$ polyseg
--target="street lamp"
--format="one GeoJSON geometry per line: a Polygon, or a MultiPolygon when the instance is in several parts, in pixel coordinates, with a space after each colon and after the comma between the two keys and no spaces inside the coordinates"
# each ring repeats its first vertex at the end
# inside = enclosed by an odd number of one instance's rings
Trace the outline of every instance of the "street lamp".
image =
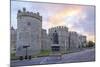
{"type": "Polygon", "coordinates": [[[26,52],[25,59],[27,59],[27,48],[31,46],[28,45],[26,45],[22,47],[26,49],[26,52]]]}

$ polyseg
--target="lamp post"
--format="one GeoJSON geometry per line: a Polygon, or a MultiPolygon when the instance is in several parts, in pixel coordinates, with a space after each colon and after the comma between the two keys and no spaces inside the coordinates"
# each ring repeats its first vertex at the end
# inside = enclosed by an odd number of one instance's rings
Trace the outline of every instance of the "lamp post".
{"type": "Polygon", "coordinates": [[[22,47],[26,49],[26,52],[25,59],[27,59],[27,48],[31,46],[28,45],[26,45],[22,47]]]}

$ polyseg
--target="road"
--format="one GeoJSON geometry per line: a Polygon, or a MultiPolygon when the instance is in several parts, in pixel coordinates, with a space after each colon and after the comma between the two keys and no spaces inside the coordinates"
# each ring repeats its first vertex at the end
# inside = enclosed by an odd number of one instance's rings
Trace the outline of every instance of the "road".
{"type": "Polygon", "coordinates": [[[33,65],[46,64],[53,64],[62,63],[66,63],[79,62],[92,61],[96,60],[95,59],[95,50],[93,49],[86,49],[86,50],[79,52],[67,54],[62,55],[62,57],[60,60],[59,57],[48,56],[48,57],[32,58],[34,59],[30,60],[26,60],[20,61],[21,60],[11,61],[11,65],[12,67],[19,66],[24,66],[33,65]]]}
{"type": "Polygon", "coordinates": [[[88,49],[90,50],[85,50],[81,52],[74,53],[67,55],[63,55],[63,59],[59,62],[62,63],[67,63],[78,62],[82,62],[95,61],[95,49],[88,49]]]}

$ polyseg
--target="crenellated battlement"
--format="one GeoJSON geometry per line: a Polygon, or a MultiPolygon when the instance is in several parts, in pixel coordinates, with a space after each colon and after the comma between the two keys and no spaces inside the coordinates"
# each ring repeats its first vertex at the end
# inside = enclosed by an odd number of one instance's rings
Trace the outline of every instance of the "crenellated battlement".
{"type": "Polygon", "coordinates": [[[78,33],[74,31],[70,31],[69,34],[72,35],[78,35],[78,33]]]}
{"type": "Polygon", "coordinates": [[[18,9],[17,18],[19,17],[26,16],[27,16],[35,18],[41,21],[42,21],[42,16],[40,16],[39,12],[35,13],[27,11],[26,12],[26,8],[23,8],[23,11],[19,10],[18,9]]]}
{"type": "Polygon", "coordinates": [[[62,31],[63,30],[68,31],[68,28],[65,26],[55,26],[57,27],[53,27],[48,30],[50,31],[57,30],[61,30],[62,31]]]}

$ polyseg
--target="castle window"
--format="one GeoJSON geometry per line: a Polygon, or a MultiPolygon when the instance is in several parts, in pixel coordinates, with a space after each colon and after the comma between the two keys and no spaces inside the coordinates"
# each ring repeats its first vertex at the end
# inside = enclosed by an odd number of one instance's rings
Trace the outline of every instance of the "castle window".
{"type": "Polygon", "coordinates": [[[31,25],[30,21],[29,23],[28,21],[27,25],[31,25]]]}

